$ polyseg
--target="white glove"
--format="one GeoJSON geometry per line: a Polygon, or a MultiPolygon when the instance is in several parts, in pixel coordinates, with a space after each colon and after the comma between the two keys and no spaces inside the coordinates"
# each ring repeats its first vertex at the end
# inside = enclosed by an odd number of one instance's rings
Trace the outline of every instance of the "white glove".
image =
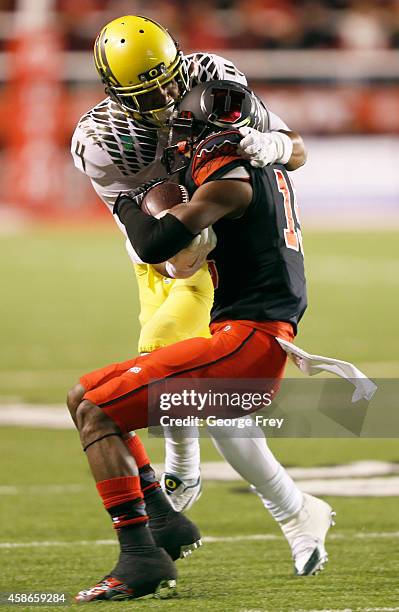
{"type": "Polygon", "coordinates": [[[251,165],[255,167],[263,167],[275,163],[287,164],[292,154],[293,144],[289,136],[279,131],[274,131],[263,133],[249,127],[243,127],[238,130],[244,137],[239,144],[238,149],[239,154],[244,158],[250,160],[251,165]]]}
{"type": "Polygon", "coordinates": [[[205,262],[208,254],[215,248],[217,241],[216,235],[211,226],[201,231],[199,235],[195,237],[188,247],[182,250],[166,262],[166,269],[169,275],[173,278],[187,278],[191,276],[200,269],[205,262]]]}

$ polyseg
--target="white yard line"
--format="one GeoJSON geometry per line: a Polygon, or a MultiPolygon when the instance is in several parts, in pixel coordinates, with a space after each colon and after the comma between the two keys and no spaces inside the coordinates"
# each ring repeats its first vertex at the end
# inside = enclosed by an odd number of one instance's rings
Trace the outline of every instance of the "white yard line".
{"type": "Polygon", "coordinates": [[[319,496],[327,495],[332,496],[355,497],[382,497],[399,496],[399,477],[389,477],[385,478],[349,478],[316,480],[307,480],[295,479],[301,490],[312,495],[319,496]]]}
{"type": "MultiPolygon", "coordinates": [[[[399,476],[392,476],[384,478],[378,477],[371,477],[373,474],[366,478],[330,478],[318,479],[306,478],[306,468],[301,470],[301,477],[293,474],[294,470],[287,470],[293,477],[303,492],[318,496],[359,497],[391,497],[399,496],[399,476]]],[[[58,494],[79,494],[88,489],[89,485],[81,484],[55,484],[31,485],[0,485],[0,496],[58,494]]],[[[239,481],[243,482],[239,476],[227,465],[215,462],[210,464],[204,463],[202,467],[203,481],[223,481],[228,482],[239,481]]],[[[159,465],[154,466],[158,474],[163,471],[163,467],[159,465]]],[[[343,470],[343,476],[346,467],[350,472],[351,464],[347,466],[340,466],[343,470]]]]}
{"type": "MultiPolygon", "coordinates": [[[[387,462],[369,460],[371,461],[358,461],[340,465],[317,467],[294,467],[288,468],[289,475],[296,480],[334,480],[346,478],[366,478],[386,476],[393,476],[399,474],[399,464],[387,462]]],[[[201,466],[202,477],[206,480],[214,480],[233,481],[240,480],[240,478],[233,468],[226,463],[218,462],[204,462],[201,466]]],[[[163,467],[160,463],[153,467],[159,472],[163,472],[163,467]]]]}
{"type": "MultiPolygon", "coordinates": [[[[0,549],[35,548],[60,547],[93,546],[102,546],[117,545],[117,539],[107,539],[105,540],[92,540],[66,541],[58,541],[54,540],[46,541],[18,542],[0,542],[0,549]]],[[[283,539],[283,535],[269,534],[250,534],[252,535],[234,536],[205,536],[202,541],[207,544],[229,543],[253,541],[279,541],[283,539]]],[[[358,532],[349,534],[333,534],[329,535],[329,540],[349,541],[355,539],[361,540],[376,539],[399,539],[399,532],[358,532]]]]}
{"type": "Polygon", "coordinates": [[[0,426],[23,426],[39,428],[64,429],[73,429],[74,425],[66,407],[61,407],[58,405],[38,406],[34,406],[27,404],[11,404],[0,404],[0,426]]]}
{"type": "Polygon", "coordinates": [[[8,485],[0,486],[0,495],[10,495],[31,494],[37,494],[41,495],[47,493],[59,494],[68,493],[80,493],[85,490],[88,486],[77,484],[49,484],[47,485],[8,485]]]}

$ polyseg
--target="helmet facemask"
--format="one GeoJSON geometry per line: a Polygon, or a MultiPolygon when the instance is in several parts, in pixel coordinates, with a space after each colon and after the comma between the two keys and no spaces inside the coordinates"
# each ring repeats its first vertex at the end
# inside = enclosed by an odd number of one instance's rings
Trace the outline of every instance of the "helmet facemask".
{"type": "Polygon", "coordinates": [[[189,77],[186,65],[185,59],[180,51],[178,51],[174,62],[167,68],[162,64],[144,74],[140,75],[141,84],[137,85],[124,87],[112,85],[104,73],[101,78],[106,85],[105,91],[116,104],[129,116],[139,122],[146,122],[157,127],[167,125],[172,115],[176,104],[185,94],[189,88],[189,77]],[[159,91],[162,97],[164,88],[174,80],[178,88],[178,96],[163,105],[148,108],[148,96],[159,91]]]}
{"type": "Polygon", "coordinates": [[[196,122],[194,116],[190,111],[180,112],[176,110],[170,123],[168,142],[168,146],[164,148],[162,159],[162,163],[166,169],[168,175],[172,175],[183,170],[189,165],[195,145],[203,138],[208,130],[208,125],[196,122]]]}

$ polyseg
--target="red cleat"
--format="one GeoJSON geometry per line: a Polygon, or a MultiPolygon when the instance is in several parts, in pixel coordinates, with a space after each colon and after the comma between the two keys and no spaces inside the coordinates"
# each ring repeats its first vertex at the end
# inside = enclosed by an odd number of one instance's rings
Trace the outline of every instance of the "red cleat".
{"type": "Polygon", "coordinates": [[[89,589],[80,591],[75,597],[76,601],[79,603],[94,601],[122,599],[130,599],[134,597],[134,591],[118,579],[111,576],[106,576],[104,579],[89,589]]]}

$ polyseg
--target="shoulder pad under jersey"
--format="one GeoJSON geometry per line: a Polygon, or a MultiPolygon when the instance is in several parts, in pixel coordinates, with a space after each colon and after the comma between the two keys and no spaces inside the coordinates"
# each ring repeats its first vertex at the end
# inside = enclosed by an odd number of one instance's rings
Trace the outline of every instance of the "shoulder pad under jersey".
{"type": "Polygon", "coordinates": [[[102,177],[104,173],[104,169],[112,163],[110,156],[104,148],[93,140],[88,134],[88,125],[89,121],[84,117],[78,123],[73,134],[71,144],[71,152],[74,162],[76,168],[94,180],[102,177]]]}
{"type": "Polygon", "coordinates": [[[211,176],[225,167],[230,166],[235,162],[239,162],[241,165],[245,162],[237,151],[238,145],[242,138],[238,130],[231,130],[213,134],[203,140],[194,151],[190,166],[191,174],[191,178],[197,187],[201,185],[211,178],[211,176]]]}
{"type": "Polygon", "coordinates": [[[76,167],[93,179],[101,178],[106,171],[121,176],[131,176],[141,171],[155,160],[158,138],[156,129],[141,126],[125,115],[111,99],[107,98],[98,104],[81,118],[75,130],[72,140],[71,150],[76,167]]]}

